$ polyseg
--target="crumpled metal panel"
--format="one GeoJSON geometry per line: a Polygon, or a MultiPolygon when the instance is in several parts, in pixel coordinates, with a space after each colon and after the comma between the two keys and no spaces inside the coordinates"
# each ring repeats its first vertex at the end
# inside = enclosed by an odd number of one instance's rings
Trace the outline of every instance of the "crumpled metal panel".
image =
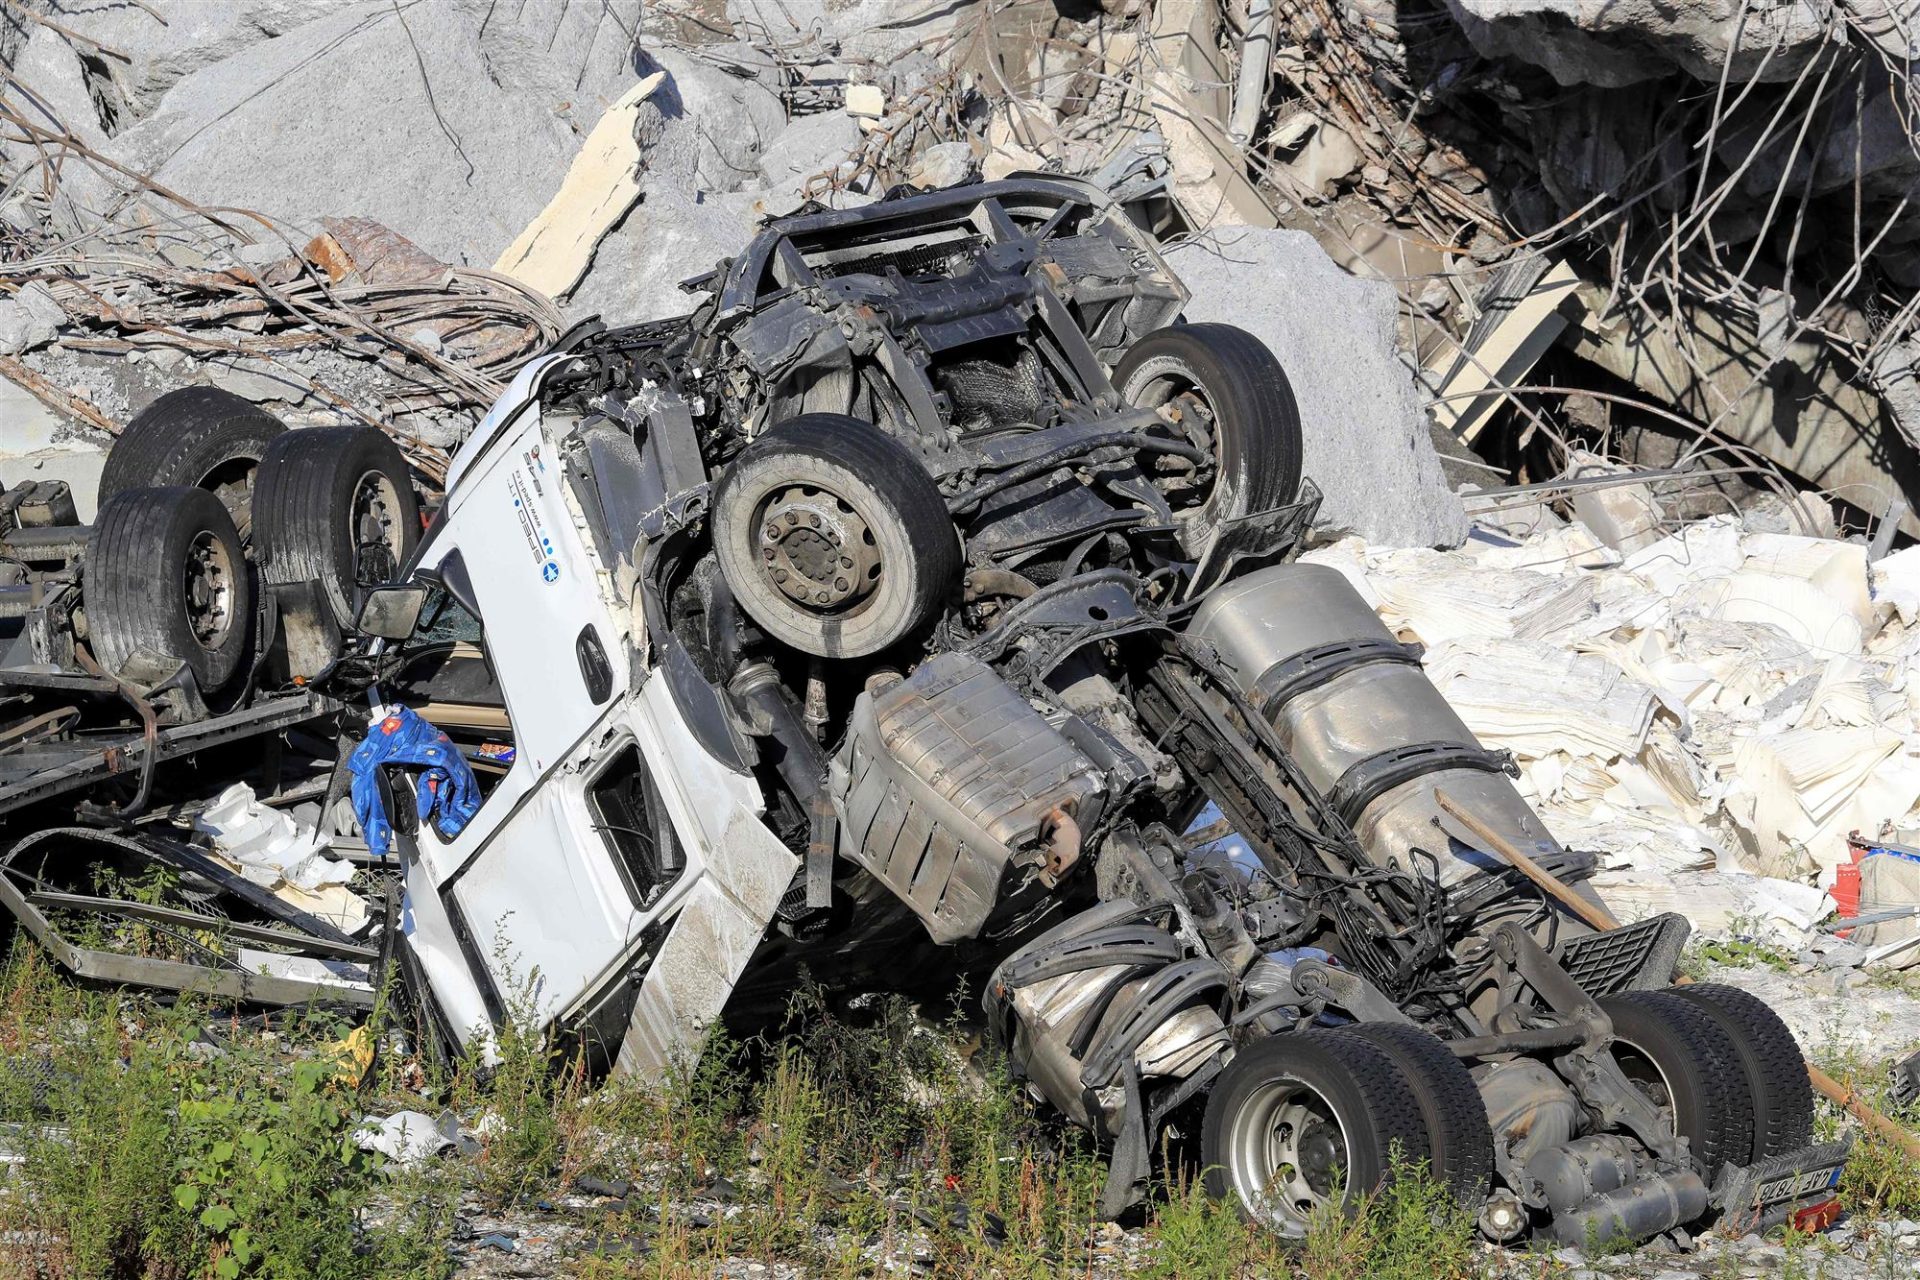
{"type": "Polygon", "coordinates": [[[841,852],[891,890],[920,917],[937,942],[977,936],[999,899],[1010,864],[1040,869],[1058,812],[1086,819],[1103,783],[1095,764],[982,661],[953,652],[931,658],[907,679],[876,694],[862,694],[856,703],[847,744],[832,766],[831,791],[841,825],[841,852]]]}

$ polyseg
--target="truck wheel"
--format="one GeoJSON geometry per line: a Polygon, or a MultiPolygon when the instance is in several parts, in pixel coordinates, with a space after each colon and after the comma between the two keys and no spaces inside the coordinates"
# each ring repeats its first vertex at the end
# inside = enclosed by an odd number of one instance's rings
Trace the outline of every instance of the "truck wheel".
{"type": "Polygon", "coordinates": [[[1812,1139],[1813,1096],[1804,1056],[1791,1031],[1773,1010],[1760,999],[1740,989],[1719,984],[1696,984],[1672,989],[1673,994],[1691,1002],[1715,1020],[1734,1046],[1753,1101],[1753,1145],[1748,1159],[1735,1154],[1735,1161],[1742,1164],[1799,1149],[1812,1139]]]}
{"type": "Polygon", "coordinates": [[[1431,1175],[1452,1190],[1458,1205],[1477,1207],[1486,1197],[1493,1164],[1493,1144],[1486,1106],[1466,1066],[1440,1039],[1415,1026],[1393,1023],[1368,1023],[1340,1029],[1345,1033],[1371,1041],[1394,1058],[1411,1083],[1431,1143],[1431,1175]]]}
{"type": "Polygon", "coordinates": [[[419,537],[419,516],[409,470],[398,448],[385,433],[374,427],[338,427],[292,430],[270,443],[262,459],[256,481],[256,542],[264,581],[278,585],[318,581],[342,630],[352,629],[359,589],[392,581],[409,558],[419,537]]]}
{"type": "Polygon", "coordinates": [[[108,452],[99,484],[99,500],[103,503],[114,495],[135,488],[183,485],[212,491],[226,507],[244,541],[250,532],[250,500],[256,468],[268,444],[287,430],[283,422],[238,395],[216,387],[190,386],[159,396],[126,424],[108,452]]]}
{"type": "Polygon", "coordinates": [[[773,638],[803,652],[833,658],[861,657],[883,650],[937,617],[960,575],[960,541],[934,480],[910,450],[874,425],[854,418],[824,413],[798,416],[772,428],[739,451],[716,488],[712,511],[714,548],[719,567],[741,608],[773,638]]]}
{"type": "Polygon", "coordinates": [[[1328,1030],[1276,1035],[1241,1049],[1210,1090],[1202,1123],[1201,1150],[1208,1193],[1232,1200],[1244,1215],[1286,1235],[1303,1235],[1313,1214],[1327,1205],[1348,1206],[1381,1186],[1393,1174],[1396,1154],[1403,1163],[1427,1160],[1431,1154],[1427,1132],[1406,1074],[1384,1048],[1361,1037],[1328,1030]]]}
{"type": "Polygon", "coordinates": [[[222,502],[203,489],[181,486],[124,490],[102,505],[92,528],[83,577],[83,596],[91,648],[103,668],[119,676],[139,649],[186,663],[203,693],[211,694],[230,682],[247,651],[252,612],[248,571],[238,533],[222,502]]]}
{"type": "Polygon", "coordinates": [[[1210,477],[1197,471],[1150,472],[1173,506],[1179,539],[1189,554],[1200,556],[1224,521],[1286,505],[1295,498],[1301,481],[1303,440],[1297,405],[1289,382],[1272,352],[1253,335],[1232,325],[1210,323],[1173,326],[1147,334],[1129,349],[1114,369],[1113,383],[1127,404],[1158,411],[1214,457],[1210,477]]]}
{"type": "Polygon", "coordinates": [[[1724,1163],[1744,1160],[1751,1149],[1753,1103],[1734,1043],[1716,1020],[1696,1004],[1669,990],[1627,992],[1598,1001],[1614,1023],[1614,1056],[1631,1081],[1672,1117],[1677,1132],[1688,1139],[1691,1155],[1704,1167],[1709,1185],[1724,1163]]]}

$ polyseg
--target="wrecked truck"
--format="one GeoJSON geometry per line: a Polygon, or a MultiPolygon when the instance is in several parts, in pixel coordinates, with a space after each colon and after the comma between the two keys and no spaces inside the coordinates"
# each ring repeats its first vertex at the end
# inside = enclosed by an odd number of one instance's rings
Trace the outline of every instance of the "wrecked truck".
{"type": "Polygon", "coordinates": [[[337,733],[365,686],[350,652],[356,595],[396,574],[420,535],[415,485],[396,443],[372,425],[297,430],[223,388],[189,385],[156,398],[119,429],[100,478],[98,514],[84,522],[68,485],[51,479],[0,483],[0,932],[17,923],[75,978],[272,1005],[323,1002],[370,1010],[382,954],[361,898],[349,892],[275,894],[263,855],[313,841],[267,840],[278,810],[323,807],[345,790],[337,733]],[[204,842],[205,821],[244,813],[256,866],[216,858],[204,842]]]}
{"type": "Polygon", "coordinates": [[[491,759],[470,817],[449,829],[390,804],[405,894],[397,926],[409,983],[447,1039],[482,1046],[507,1018],[529,1016],[624,1071],[657,1076],[694,1055],[716,1019],[811,972],[833,981],[897,981],[934,963],[984,973],[985,1020],[1029,1091],[1111,1147],[1108,1213],[1138,1201],[1162,1129],[1196,1130],[1208,1188],[1282,1233],[1377,1186],[1401,1159],[1426,1164],[1498,1242],[1539,1234],[1570,1243],[1775,1223],[1830,1202],[1846,1149],[1812,1143],[1809,1082],[1790,1035],[1770,1009],[1727,987],[1670,985],[1687,926],[1675,915],[1597,931],[1521,871],[1504,847],[1590,898],[1593,858],[1557,844],[1513,786],[1511,762],[1480,744],[1340,573],[1294,560],[1315,509],[1293,397],[1273,355],[1238,328],[1180,323],[1185,294],[1148,237],[1092,185],[1030,176],[779,219],[688,289],[701,299],[687,318],[578,332],[522,371],[453,460],[444,504],[395,580],[360,594],[375,723],[406,709],[491,759]]]}

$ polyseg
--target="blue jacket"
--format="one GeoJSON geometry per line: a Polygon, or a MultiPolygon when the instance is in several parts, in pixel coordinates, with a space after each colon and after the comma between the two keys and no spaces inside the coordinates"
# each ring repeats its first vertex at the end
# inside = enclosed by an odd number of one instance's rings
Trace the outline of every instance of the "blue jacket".
{"type": "Polygon", "coordinates": [[[393,830],[386,811],[380,770],[386,766],[419,768],[416,784],[417,817],[424,822],[431,816],[440,835],[450,839],[458,835],[480,807],[481,800],[474,773],[447,735],[402,706],[371,726],[367,737],[350,755],[351,799],[372,855],[383,856],[391,849],[393,830]]]}

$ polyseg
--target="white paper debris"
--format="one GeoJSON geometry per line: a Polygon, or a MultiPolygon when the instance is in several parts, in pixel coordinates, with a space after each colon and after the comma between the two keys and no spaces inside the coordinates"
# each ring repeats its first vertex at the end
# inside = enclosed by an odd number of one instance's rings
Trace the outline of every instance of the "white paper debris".
{"type": "Polygon", "coordinates": [[[445,1151],[455,1150],[462,1154],[474,1154],[480,1146],[473,1138],[461,1132],[457,1117],[450,1111],[442,1112],[437,1119],[419,1111],[405,1110],[383,1118],[369,1117],[354,1131],[353,1140],[360,1149],[382,1153],[402,1169],[416,1169],[445,1151]]]}
{"type": "Polygon", "coordinates": [[[349,962],[308,956],[296,956],[239,946],[236,950],[236,960],[244,971],[339,987],[367,989],[372,978],[367,967],[349,962]]]}
{"type": "Polygon", "coordinates": [[[1487,745],[1506,748],[1529,760],[1557,751],[1609,757],[1639,753],[1657,705],[1653,693],[1601,657],[1571,652],[1542,641],[1496,639],[1446,642],[1430,648],[1423,661],[1428,674],[1462,718],[1487,745]]]}
{"type": "Polygon", "coordinates": [[[358,930],[369,919],[365,901],[345,887],[355,871],[351,861],[325,857],[323,839],[313,827],[298,823],[286,812],[260,804],[248,784],[236,783],[223,790],[195,820],[195,829],[211,838],[216,856],[244,877],[350,933],[358,930]]]}
{"type": "Polygon", "coordinates": [[[1390,552],[1384,575],[1370,575],[1380,602],[1379,611],[1390,627],[1428,645],[1469,637],[1536,638],[1566,626],[1591,612],[1595,584],[1588,578],[1555,576],[1537,570],[1488,568],[1468,553],[1413,549],[1390,552]]]}
{"type": "MultiPolygon", "coordinates": [[[[1481,531],[1456,552],[1372,547],[1353,537],[1307,555],[1348,575],[1398,634],[1426,645],[1425,669],[1483,743],[1512,751],[1523,767],[1519,786],[1561,842],[1599,855],[1601,890],[1624,919],[1678,909],[1705,930],[1760,927],[1793,946],[1828,907],[1815,881],[1847,857],[1846,835],[1920,826],[1920,548],[1868,564],[1863,544],[1809,536],[1788,510],[1785,519],[1719,516],[1697,522],[1619,556],[1577,521],[1539,520],[1530,535],[1481,531]]],[[[1920,961],[1920,945],[1886,962],[1920,961]]]]}
{"type": "Polygon", "coordinates": [[[1871,589],[1875,600],[1896,612],[1901,622],[1910,627],[1920,621],[1920,546],[1913,546],[1886,556],[1872,566],[1870,577],[1871,589]]]}

